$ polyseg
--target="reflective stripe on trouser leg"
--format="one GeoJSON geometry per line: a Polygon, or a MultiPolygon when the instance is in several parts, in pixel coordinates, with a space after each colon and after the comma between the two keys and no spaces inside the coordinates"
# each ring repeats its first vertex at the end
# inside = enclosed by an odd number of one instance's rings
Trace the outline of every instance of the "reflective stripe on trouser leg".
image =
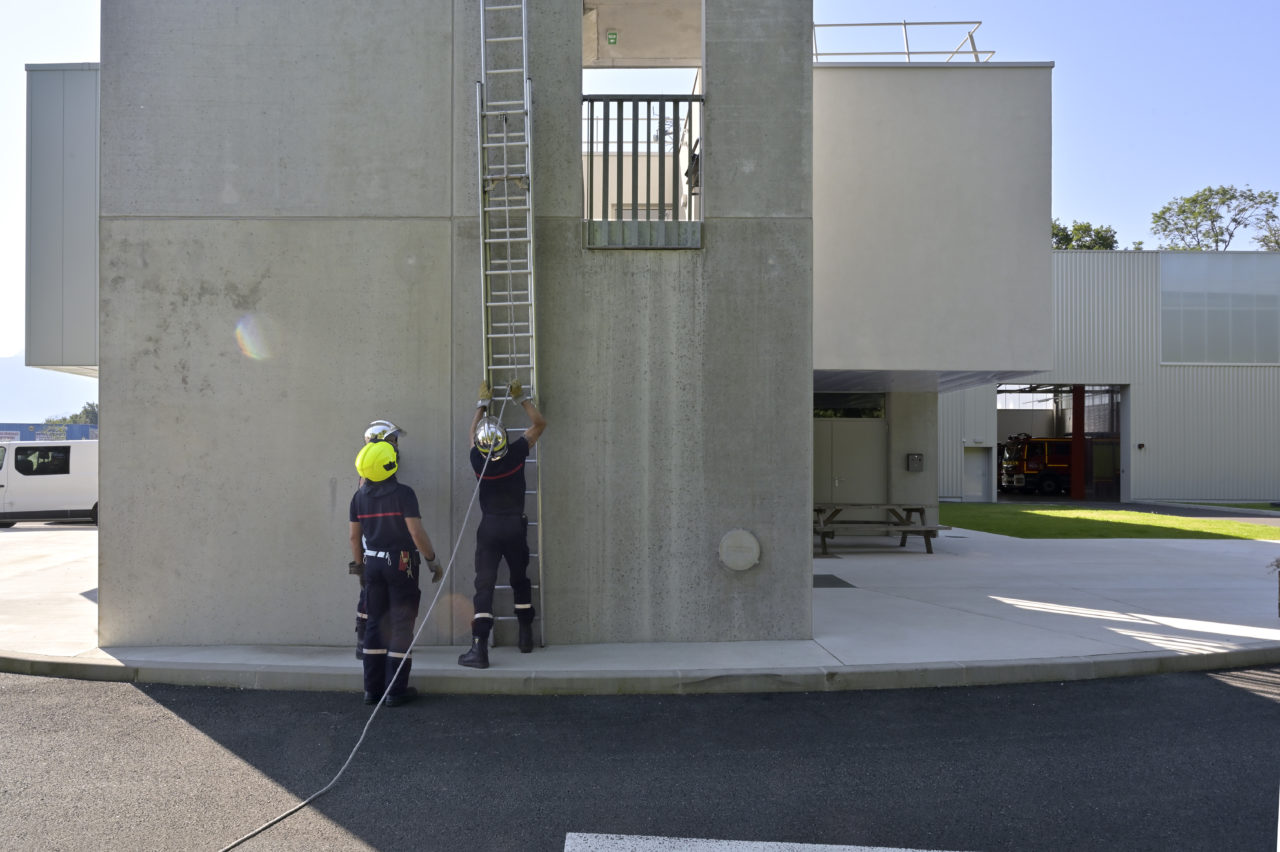
{"type": "Polygon", "coordinates": [[[514,608],[517,621],[522,624],[527,624],[533,621],[535,614],[534,608],[531,603],[526,603],[522,604],[516,604],[514,608]]]}
{"type": "Polygon", "coordinates": [[[493,615],[488,612],[479,612],[474,615],[471,623],[473,636],[482,640],[486,640],[490,633],[494,620],[493,615]]]}

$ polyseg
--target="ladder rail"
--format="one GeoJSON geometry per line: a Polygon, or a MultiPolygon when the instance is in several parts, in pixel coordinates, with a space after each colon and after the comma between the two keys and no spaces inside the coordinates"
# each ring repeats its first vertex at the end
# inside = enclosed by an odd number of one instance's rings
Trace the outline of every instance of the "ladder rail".
{"type": "MultiPolygon", "coordinates": [[[[481,78],[476,82],[477,184],[480,210],[483,374],[490,387],[508,393],[511,381],[519,379],[531,397],[537,393],[534,194],[533,183],[532,81],[529,76],[528,0],[481,0],[480,45],[481,78]]],[[[537,619],[542,622],[545,611],[545,579],[542,560],[540,446],[533,447],[527,459],[526,510],[536,539],[531,550],[530,580],[537,589],[537,619]]],[[[496,621],[509,622],[514,616],[497,616],[496,621]]],[[[523,427],[513,427],[511,432],[524,432],[523,427]]]]}

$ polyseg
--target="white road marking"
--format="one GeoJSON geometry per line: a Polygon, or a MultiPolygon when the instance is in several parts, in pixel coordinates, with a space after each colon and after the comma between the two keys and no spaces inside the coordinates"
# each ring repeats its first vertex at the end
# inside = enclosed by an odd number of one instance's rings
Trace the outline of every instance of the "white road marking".
{"type": "Polygon", "coordinates": [[[742,841],[647,836],[600,834],[568,833],[563,852],[925,852],[900,848],[742,841]]]}

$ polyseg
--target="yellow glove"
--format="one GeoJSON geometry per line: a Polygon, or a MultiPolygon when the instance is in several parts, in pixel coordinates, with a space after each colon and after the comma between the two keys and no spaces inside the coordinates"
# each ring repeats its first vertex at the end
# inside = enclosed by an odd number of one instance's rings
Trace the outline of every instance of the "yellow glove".
{"type": "Polygon", "coordinates": [[[492,392],[487,381],[481,383],[478,395],[477,408],[484,408],[489,406],[492,398],[492,392]]]}
{"type": "Polygon", "coordinates": [[[525,397],[522,384],[519,379],[515,379],[508,385],[508,394],[511,399],[516,405],[520,405],[524,401],[525,397]]]}

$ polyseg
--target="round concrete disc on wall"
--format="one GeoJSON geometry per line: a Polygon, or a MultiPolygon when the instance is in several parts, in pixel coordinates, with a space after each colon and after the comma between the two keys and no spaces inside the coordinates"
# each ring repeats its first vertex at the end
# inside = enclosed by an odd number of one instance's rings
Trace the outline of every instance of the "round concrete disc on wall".
{"type": "Polygon", "coordinates": [[[719,546],[719,558],[724,565],[732,570],[739,571],[745,571],[758,563],[760,554],[760,546],[756,537],[749,531],[742,529],[735,529],[729,531],[723,536],[719,546]]]}

